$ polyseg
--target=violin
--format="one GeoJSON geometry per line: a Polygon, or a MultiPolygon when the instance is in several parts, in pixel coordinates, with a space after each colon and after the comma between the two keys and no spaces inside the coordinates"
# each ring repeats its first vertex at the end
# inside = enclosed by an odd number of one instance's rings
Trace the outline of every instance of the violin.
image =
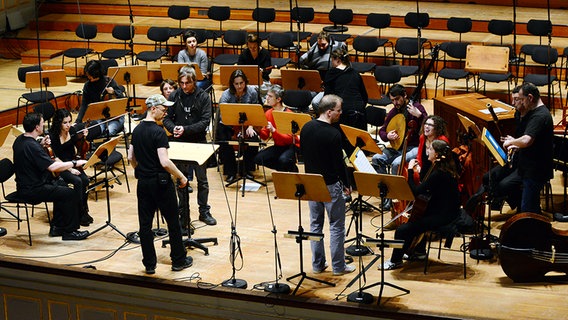
{"type": "Polygon", "coordinates": [[[510,218],[502,227],[499,239],[499,258],[501,266],[505,274],[515,282],[528,282],[541,281],[545,279],[545,274],[552,271],[568,274],[568,231],[553,228],[549,219],[541,215],[532,213],[519,213],[510,218]]]}

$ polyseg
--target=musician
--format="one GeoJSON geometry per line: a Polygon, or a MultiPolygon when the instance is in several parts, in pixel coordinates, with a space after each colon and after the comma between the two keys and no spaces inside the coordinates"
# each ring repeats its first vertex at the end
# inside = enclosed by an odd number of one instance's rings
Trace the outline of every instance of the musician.
{"type": "Polygon", "coordinates": [[[17,192],[19,197],[32,203],[53,202],[53,217],[50,228],[49,237],[62,237],[62,240],[83,240],[89,236],[89,231],[78,231],[81,215],[77,203],[78,199],[74,190],[65,185],[64,186],[57,184],[57,180],[53,180],[53,173],[58,173],[85,165],[86,160],[56,161],[50,157],[44,148],[49,146],[51,142],[48,135],[39,142],[38,138],[43,134],[44,120],[40,113],[27,113],[23,120],[23,127],[26,132],[17,137],[13,145],[13,156],[15,171],[17,192]]]}
{"type": "Polygon", "coordinates": [[[321,31],[317,36],[317,42],[312,45],[309,50],[300,57],[299,62],[300,67],[304,69],[318,70],[322,79],[325,79],[326,72],[332,67],[331,60],[331,54],[334,49],[341,47],[345,47],[345,43],[341,42],[337,42],[332,39],[331,35],[324,31],[321,31]]]}
{"type": "Polygon", "coordinates": [[[284,91],[280,85],[273,85],[268,91],[266,98],[266,105],[272,107],[265,112],[265,114],[268,124],[259,131],[259,135],[262,140],[268,140],[271,136],[275,144],[262,150],[255,156],[254,161],[257,165],[261,165],[278,171],[291,172],[298,172],[298,168],[296,165],[296,151],[300,146],[300,140],[298,135],[286,134],[280,133],[277,128],[274,118],[273,111],[293,112],[282,104],[282,98],[284,91]]]}
{"type": "MultiPolygon", "coordinates": [[[[174,102],[174,105],[169,108],[167,116],[163,120],[164,127],[173,134],[173,139],[177,141],[199,143],[206,143],[206,131],[211,120],[211,100],[209,95],[202,89],[196,86],[196,74],[194,68],[189,66],[183,66],[178,73],[178,83],[180,87],[170,95],[169,100],[174,102]]],[[[182,166],[182,170],[186,175],[190,167],[194,169],[197,180],[197,200],[199,208],[199,220],[209,225],[214,225],[217,223],[210,212],[210,206],[208,203],[209,187],[207,177],[206,164],[198,166],[190,166],[179,164],[175,165],[182,166]]],[[[182,221],[182,225],[189,225],[185,223],[182,221]]]]}
{"type": "MultiPolygon", "coordinates": [[[[318,118],[310,121],[303,127],[300,136],[302,142],[301,149],[304,159],[305,173],[319,174],[323,176],[331,197],[331,201],[326,203],[309,201],[310,215],[310,231],[316,233],[322,233],[325,216],[324,209],[328,213],[330,228],[330,246],[333,274],[341,275],[355,271],[355,267],[351,265],[346,265],[344,244],[345,236],[345,201],[343,197],[344,192],[348,195],[352,192],[347,176],[341,145],[342,141],[341,134],[337,128],[331,125],[339,120],[342,110],[342,99],[335,95],[327,95],[322,98],[320,105],[320,112],[318,118]]],[[[324,243],[323,241],[311,241],[312,259],[312,266],[314,273],[322,273],[328,266],[325,256],[324,243]]]]}
{"type": "MultiPolygon", "coordinates": [[[[78,131],[72,125],[72,117],[70,113],[67,109],[58,109],[55,113],[52,126],[50,132],[51,147],[55,156],[62,161],[70,161],[78,159],[80,155],[77,151],[77,146],[84,148],[83,143],[89,144],[85,141],[85,137],[89,132],[78,131]]],[[[80,224],[83,226],[88,226],[93,222],[93,218],[89,213],[88,198],[87,189],[89,185],[89,178],[81,168],[71,168],[59,173],[60,177],[67,183],[72,184],[77,196],[79,200],[78,207],[81,214],[80,224]]]]}
{"type": "MultiPolygon", "coordinates": [[[[481,203],[482,197],[485,193],[491,190],[492,194],[491,210],[499,210],[505,199],[512,210],[517,209],[521,202],[521,197],[520,190],[522,183],[522,179],[518,171],[518,157],[513,157],[510,162],[503,166],[495,166],[488,172],[483,175],[482,184],[476,193],[471,196],[465,204],[464,208],[469,215],[474,216],[477,206],[481,203]]],[[[512,91],[512,103],[516,110],[515,114],[516,128],[515,136],[520,136],[522,132],[519,132],[520,126],[520,101],[519,96],[520,86],[516,86],[512,91]]]]}
{"type": "MultiPolygon", "coordinates": [[[[124,87],[117,84],[115,80],[104,75],[103,68],[99,60],[89,60],[84,68],[84,72],[88,79],[83,88],[81,104],[75,123],[79,124],[85,121],[84,116],[89,104],[102,101],[107,98],[120,98],[124,97],[124,87]]],[[[117,134],[123,129],[124,121],[124,115],[100,126],[100,131],[93,128],[89,137],[89,140],[98,137],[102,133],[108,133],[108,135],[113,136],[117,134]]],[[[97,123],[98,121],[93,121],[91,124],[97,123]]],[[[94,120],[100,120],[98,119],[91,119],[94,120]]]]}
{"type": "Polygon", "coordinates": [[[196,63],[199,67],[204,79],[196,82],[197,87],[206,90],[212,85],[211,76],[209,69],[209,61],[206,52],[201,49],[197,48],[198,43],[196,34],[194,30],[189,30],[184,34],[183,39],[186,44],[186,48],[180,51],[177,56],[177,62],[186,63],[196,63]]]}
{"type": "MultiPolygon", "coordinates": [[[[417,131],[414,127],[422,123],[427,116],[427,113],[423,105],[418,102],[410,102],[407,97],[405,88],[399,84],[395,84],[389,89],[388,94],[394,107],[388,112],[383,125],[379,130],[379,134],[382,141],[391,143],[404,136],[406,132],[399,132],[395,129],[386,130],[389,126],[394,117],[401,114],[405,117],[402,123],[406,127],[406,131],[411,133],[406,138],[407,145],[405,162],[416,158],[418,153],[419,135],[417,131]]],[[[375,154],[372,158],[372,165],[378,173],[387,174],[387,168],[390,164],[392,174],[397,174],[399,170],[399,166],[402,160],[403,142],[398,149],[388,147],[383,149],[383,154],[375,154]]],[[[383,209],[390,210],[390,199],[387,199],[383,209]]],[[[399,117],[394,119],[401,119],[399,117]]]]}
{"type": "Polygon", "coordinates": [[[432,164],[428,157],[427,151],[434,140],[442,140],[449,144],[449,139],[447,138],[446,121],[438,115],[429,115],[425,120],[420,133],[418,149],[416,160],[417,160],[417,167],[415,171],[420,172],[420,181],[422,181],[429,170],[432,164]]]}
{"type": "MultiPolygon", "coordinates": [[[[420,214],[416,212],[412,213],[409,222],[399,226],[395,232],[395,240],[404,240],[404,244],[402,249],[394,249],[390,260],[385,261],[378,269],[390,270],[398,268],[402,266],[404,254],[410,255],[408,251],[412,244],[414,238],[427,231],[449,224],[458,217],[460,204],[458,185],[458,174],[456,164],[448,143],[442,140],[434,140],[427,150],[428,158],[434,165],[429,173],[419,185],[416,185],[413,179],[408,180],[411,189],[416,199],[422,196],[431,196],[423,213],[413,219],[412,214],[420,214]]],[[[420,259],[425,257],[425,242],[421,242],[415,249],[415,257],[420,259]]],[[[418,160],[413,159],[409,161],[408,173],[411,177],[418,166],[418,160]]]]}
{"type": "Polygon", "coordinates": [[[148,111],[146,118],[134,129],[130,146],[128,152],[128,158],[135,170],[135,175],[138,180],[137,189],[139,228],[139,234],[143,257],[142,261],[147,274],[154,274],[157,262],[156,252],[154,246],[154,235],[152,231],[152,222],[156,209],[160,209],[162,216],[166,219],[171,250],[172,271],[180,271],[191,266],[193,261],[192,257],[187,255],[182,239],[181,229],[177,213],[177,203],[174,184],[170,175],[174,175],[179,182],[179,188],[185,187],[188,181],[184,174],[180,171],[168,157],[168,139],[164,130],[156,124],[156,120],[162,120],[168,111],[167,107],[172,106],[174,103],[165,99],[162,95],[156,94],[145,100],[148,111]]]}
{"type": "MultiPolygon", "coordinates": [[[[240,69],[236,69],[231,74],[229,80],[229,88],[222,93],[219,103],[230,103],[259,104],[258,93],[256,86],[251,86],[245,73],[240,69]]],[[[230,126],[224,125],[219,115],[219,123],[217,129],[217,141],[224,141],[220,143],[219,152],[219,157],[223,165],[224,175],[227,176],[226,181],[230,183],[237,180],[237,162],[233,146],[224,142],[232,139],[234,135],[240,135],[241,126],[230,126]]],[[[245,176],[250,179],[254,178],[253,173],[255,170],[254,158],[258,152],[258,146],[247,145],[243,152],[243,159],[246,171],[245,176]]],[[[244,139],[248,140],[259,141],[258,134],[253,126],[248,126],[245,131],[244,135],[244,139]]]]}
{"type": "Polygon", "coordinates": [[[257,65],[261,68],[263,81],[266,82],[270,82],[271,65],[271,59],[270,52],[266,49],[261,46],[262,40],[255,34],[247,34],[247,48],[243,50],[239,56],[237,64],[240,65],[257,65]]]}
{"type": "Polygon", "coordinates": [[[160,85],[160,91],[163,96],[167,99],[169,98],[170,94],[178,88],[178,86],[176,82],[174,80],[170,79],[164,79],[160,85]]]}
{"type": "MultiPolygon", "coordinates": [[[[352,68],[347,50],[345,47],[340,47],[333,50],[331,54],[331,61],[333,68],[328,71],[325,78],[324,85],[325,89],[324,94],[335,94],[341,97],[343,101],[342,112],[339,123],[364,130],[367,130],[366,111],[365,109],[368,101],[367,93],[362,79],[359,73],[352,68]]],[[[349,155],[354,151],[354,147],[350,144],[342,131],[344,141],[343,145],[349,155]]]]}
{"type": "Polygon", "coordinates": [[[520,86],[519,95],[519,112],[520,120],[518,129],[519,135],[516,139],[508,134],[503,140],[503,146],[508,151],[515,151],[518,157],[518,171],[522,181],[521,212],[526,212],[541,213],[540,202],[540,193],[546,182],[553,177],[553,122],[552,117],[547,107],[541,103],[539,90],[534,84],[526,82],[520,86]]]}

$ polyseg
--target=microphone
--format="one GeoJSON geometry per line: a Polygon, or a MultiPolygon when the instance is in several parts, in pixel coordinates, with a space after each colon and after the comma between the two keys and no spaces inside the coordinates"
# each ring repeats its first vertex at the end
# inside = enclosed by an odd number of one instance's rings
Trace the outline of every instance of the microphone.
{"type": "Polygon", "coordinates": [[[492,117],[494,122],[497,124],[498,122],[499,121],[497,116],[491,104],[492,103],[487,103],[487,105],[486,105],[492,117]]]}

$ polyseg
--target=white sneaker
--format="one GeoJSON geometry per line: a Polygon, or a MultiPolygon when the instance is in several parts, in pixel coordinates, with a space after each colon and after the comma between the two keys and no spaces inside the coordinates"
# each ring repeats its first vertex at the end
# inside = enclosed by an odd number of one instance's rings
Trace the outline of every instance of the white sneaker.
{"type": "Polygon", "coordinates": [[[386,260],[383,265],[379,265],[378,268],[380,270],[393,270],[402,267],[403,263],[401,262],[399,262],[395,263],[390,261],[392,260],[386,260]]]}
{"type": "Polygon", "coordinates": [[[346,265],[345,269],[343,271],[337,272],[334,271],[333,274],[335,276],[339,276],[350,273],[354,272],[356,269],[356,267],[352,265],[346,265]]]}
{"type": "Polygon", "coordinates": [[[316,270],[318,269],[313,269],[313,273],[318,274],[319,274],[325,271],[328,267],[328,263],[326,261],[323,268],[324,269],[316,270]]]}

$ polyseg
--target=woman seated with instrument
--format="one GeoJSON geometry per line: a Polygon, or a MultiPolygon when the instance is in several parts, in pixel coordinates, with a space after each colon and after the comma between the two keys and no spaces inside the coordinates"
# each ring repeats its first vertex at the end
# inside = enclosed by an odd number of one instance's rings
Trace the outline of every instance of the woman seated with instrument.
{"type": "MultiPolygon", "coordinates": [[[[224,90],[218,104],[225,103],[259,104],[257,88],[250,85],[246,75],[241,69],[237,69],[231,73],[229,80],[229,88],[224,90]]],[[[221,143],[219,149],[219,156],[224,168],[224,173],[227,177],[226,181],[230,183],[237,180],[237,165],[235,153],[232,145],[225,143],[221,143]]],[[[233,139],[241,134],[239,126],[228,126],[223,124],[220,116],[218,116],[219,122],[217,130],[217,141],[225,142],[233,139]]],[[[246,166],[246,177],[252,180],[253,176],[251,172],[255,170],[254,158],[258,151],[258,146],[247,146],[243,152],[244,162],[246,166]]],[[[248,126],[245,130],[243,138],[247,140],[260,141],[258,135],[253,126],[248,126]]]]}
{"type": "MultiPolygon", "coordinates": [[[[70,112],[65,109],[58,109],[54,115],[53,122],[50,132],[51,147],[55,156],[62,161],[74,161],[78,159],[84,159],[87,151],[89,150],[89,144],[85,138],[88,133],[86,130],[78,131],[72,124],[72,118],[70,112]]],[[[73,189],[77,192],[79,208],[81,215],[80,225],[87,226],[94,221],[89,214],[87,189],[89,184],[89,179],[83,170],[74,167],[64,171],[60,172],[60,176],[65,182],[73,185],[73,189]]]]}
{"type": "MultiPolygon", "coordinates": [[[[106,76],[101,63],[97,60],[89,60],[84,68],[84,72],[88,80],[83,86],[81,105],[76,119],[76,123],[81,123],[87,120],[95,120],[95,122],[91,121],[90,125],[104,118],[110,118],[102,112],[99,119],[83,119],[90,103],[100,102],[108,98],[120,98],[124,97],[124,87],[118,85],[114,79],[106,76]]],[[[99,129],[93,130],[88,138],[91,139],[99,137],[103,133],[108,133],[109,136],[117,135],[123,128],[125,119],[123,115],[102,124],[99,129]],[[100,130],[100,133],[94,133],[100,130]]]]}
{"type": "Polygon", "coordinates": [[[429,170],[432,164],[432,162],[428,159],[427,150],[431,145],[434,140],[442,140],[449,144],[449,139],[445,136],[447,135],[446,122],[444,119],[436,115],[429,115],[426,119],[422,127],[421,134],[419,138],[418,153],[416,158],[419,170],[415,170],[415,172],[420,174],[420,181],[424,180],[424,177],[429,170]]]}
{"type": "MultiPolygon", "coordinates": [[[[394,249],[390,260],[386,261],[378,269],[391,270],[401,267],[403,263],[403,257],[406,255],[410,256],[410,250],[415,238],[427,231],[449,224],[458,217],[460,204],[457,178],[458,174],[452,151],[447,142],[440,140],[434,140],[426,151],[429,160],[434,164],[425,176],[421,184],[416,185],[413,179],[409,179],[409,184],[416,200],[408,223],[403,224],[396,229],[395,234],[395,240],[404,240],[403,249],[394,249]]],[[[425,257],[425,242],[420,242],[414,250],[416,258],[425,257]]],[[[418,161],[414,159],[409,162],[408,172],[411,177],[417,168],[418,161]]]]}

